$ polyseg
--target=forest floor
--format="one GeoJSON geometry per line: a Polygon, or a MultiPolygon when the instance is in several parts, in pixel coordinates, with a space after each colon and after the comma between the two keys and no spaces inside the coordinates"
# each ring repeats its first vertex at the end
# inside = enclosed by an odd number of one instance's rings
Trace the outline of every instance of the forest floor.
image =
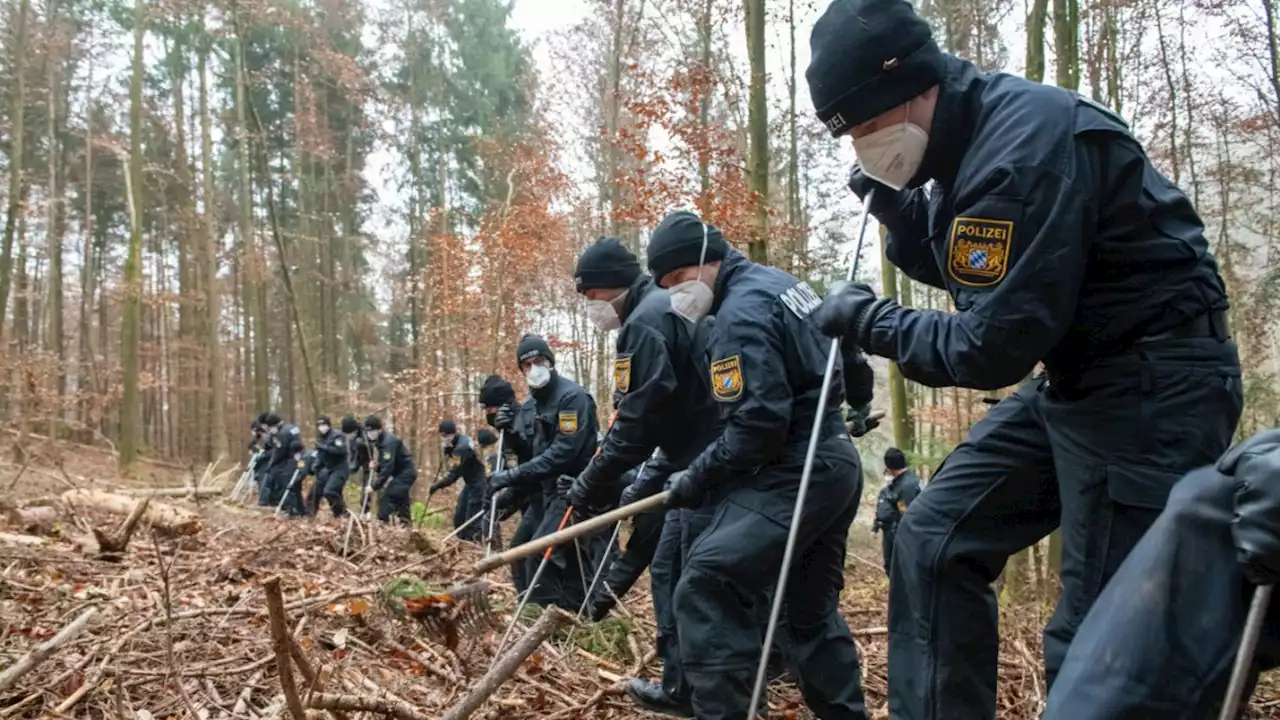
{"type": "MultiPolygon", "coordinates": [[[[0,507],[0,718],[289,718],[273,648],[265,580],[278,578],[289,626],[311,673],[295,673],[299,697],[307,705],[344,694],[397,707],[401,720],[437,718],[465,697],[489,668],[513,610],[513,591],[504,568],[489,574],[494,620],[491,630],[463,634],[453,650],[402,609],[388,589],[406,577],[439,589],[467,576],[484,549],[447,537],[453,497],[436,497],[426,523],[417,530],[372,526],[353,533],[350,554],[342,556],[345,524],[325,516],[315,520],[272,519],[269,512],[226,503],[224,491],[204,500],[157,496],[151,501],[199,513],[199,529],[186,536],[140,528],[119,561],[99,559],[86,537],[96,527],[110,534],[123,518],[94,509],[70,508],[55,500],[71,487],[111,491],[137,490],[116,476],[110,454],[66,447],[52,456],[35,458],[18,479],[20,465],[0,465],[0,494],[9,508],[48,505],[58,513],[52,525],[22,527],[0,507]],[[6,688],[5,675],[92,607],[96,612],[79,631],[6,688]]],[[[638,674],[655,678],[654,629],[646,575],[611,619],[595,625],[562,630],[542,644],[472,717],[509,720],[658,717],[637,711],[620,689],[625,678],[638,674]]],[[[885,691],[887,583],[880,567],[878,540],[860,524],[853,529],[842,607],[862,653],[865,689],[872,718],[886,718],[885,691]]],[[[1036,717],[1045,699],[1038,652],[1047,606],[1004,608],[998,716],[1012,720],[1036,717]]],[[[809,718],[793,685],[775,684],[770,699],[776,718],[809,718]]],[[[145,470],[145,487],[181,487],[194,471],[158,465],[145,470]]],[[[1253,717],[1280,717],[1280,691],[1271,677],[1256,691],[1253,717]]],[[[381,717],[370,713],[337,711],[336,718],[381,717]]]]}

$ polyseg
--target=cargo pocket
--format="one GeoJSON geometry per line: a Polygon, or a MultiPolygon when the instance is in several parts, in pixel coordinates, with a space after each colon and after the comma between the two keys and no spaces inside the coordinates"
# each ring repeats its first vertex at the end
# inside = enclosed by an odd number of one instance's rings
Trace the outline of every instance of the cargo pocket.
{"type": "Polygon", "coordinates": [[[1142,353],[1142,425],[1145,430],[1141,457],[1136,459],[1142,465],[1151,465],[1181,474],[1197,467],[1213,463],[1229,447],[1242,407],[1241,379],[1238,368],[1199,363],[1170,361],[1142,353]]]}
{"type": "Polygon", "coordinates": [[[1106,466],[1106,489],[1110,502],[1106,512],[1109,517],[1109,526],[1104,537],[1094,540],[1103,543],[1093,565],[1095,580],[1087,590],[1091,598],[1097,595],[1162,511],[1175,484],[1182,478],[1182,474],[1155,467],[1127,464],[1106,466]]]}

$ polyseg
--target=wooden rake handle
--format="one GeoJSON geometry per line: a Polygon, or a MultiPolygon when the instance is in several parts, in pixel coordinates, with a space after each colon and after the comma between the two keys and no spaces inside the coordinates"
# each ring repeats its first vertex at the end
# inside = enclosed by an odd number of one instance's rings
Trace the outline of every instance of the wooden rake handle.
{"type": "Polygon", "coordinates": [[[475,568],[476,574],[483,574],[495,568],[510,564],[556,546],[569,542],[584,535],[647,511],[661,507],[669,494],[665,491],[565,528],[559,531],[491,556],[480,561],[475,568]]]}

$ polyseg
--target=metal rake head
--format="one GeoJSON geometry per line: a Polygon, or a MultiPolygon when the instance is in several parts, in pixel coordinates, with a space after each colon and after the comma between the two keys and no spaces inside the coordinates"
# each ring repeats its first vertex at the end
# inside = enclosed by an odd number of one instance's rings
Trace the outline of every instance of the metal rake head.
{"type": "Polygon", "coordinates": [[[462,633],[471,636],[478,635],[496,626],[496,620],[491,610],[488,598],[490,584],[485,579],[458,584],[441,592],[403,600],[406,614],[422,623],[430,633],[452,650],[456,648],[462,633]]]}

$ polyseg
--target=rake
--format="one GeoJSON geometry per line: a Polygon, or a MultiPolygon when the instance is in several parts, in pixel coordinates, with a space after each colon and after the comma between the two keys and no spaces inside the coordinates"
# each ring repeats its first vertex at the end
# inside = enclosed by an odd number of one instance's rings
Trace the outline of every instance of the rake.
{"type": "Polygon", "coordinates": [[[429,633],[441,641],[451,650],[456,650],[460,637],[478,635],[496,627],[496,618],[492,612],[488,596],[491,584],[484,579],[457,584],[443,591],[414,598],[402,598],[406,614],[419,621],[429,633]]]}

